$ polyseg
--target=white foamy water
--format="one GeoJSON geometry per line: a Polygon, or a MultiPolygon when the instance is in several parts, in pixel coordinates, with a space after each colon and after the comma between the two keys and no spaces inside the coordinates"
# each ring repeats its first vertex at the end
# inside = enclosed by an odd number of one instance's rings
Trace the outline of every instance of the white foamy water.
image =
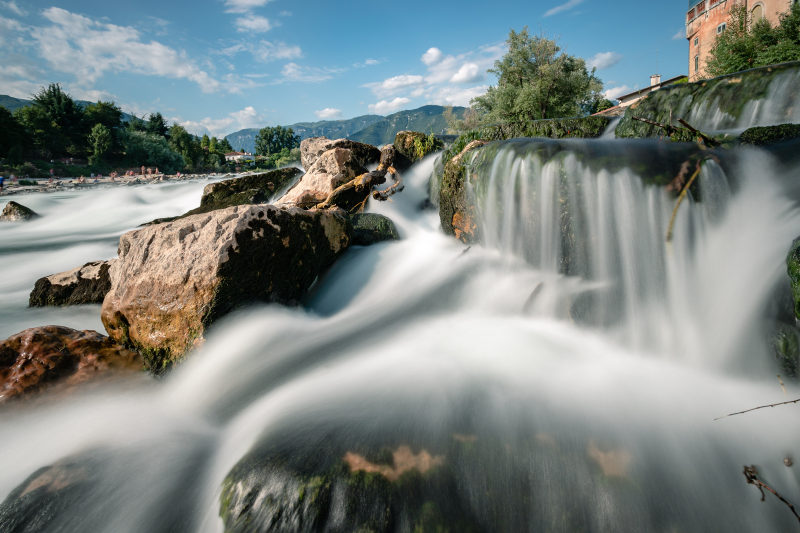
{"type": "MultiPolygon", "coordinates": [[[[470,248],[440,233],[436,212],[420,211],[433,161],[428,159],[405,174],[406,190],[385,203],[370,202],[370,208],[394,218],[404,240],[349,250],[319,283],[305,310],[263,305],[231,316],[212,331],[204,348],[162,381],[25,410],[0,412],[0,498],[37,469],[65,457],[90,452],[98,478],[79,509],[62,512],[50,531],[222,531],[218,500],[223,477],[264,434],[286,424],[308,434],[323,421],[356,433],[400,427],[435,440],[466,426],[479,440],[504,442],[503,454],[478,452],[459,470],[464,478],[455,489],[487,531],[785,531],[797,524],[787,509],[745,483],[741,466],[757,463],[764,479],[800,500],[800,477],[782,462],[786,454],[796,454],[800,435],[796,407],[777,408],[714,422],[715,416],[800,395],[793,383],[783,395],[756,325],[773,285],[781,277],[786,250],[800,225],[800,211],[785,198],[781,177],[762,152],[746,152],[730,176],[712,162],[702,172],[703,203],[687,202],[681,207],[671,248],[664,240],[674,200],[657,188],[643,186],[634,156],[659,159],[652,142],[632,144],[628,154],[614,147],[617,157],[632,157],[629,165],[587,165],[582,143],[565,143],[556,157],[545,157],[523,146],[499,152],[492,168],[479,178],[486,186],[478,207],[485,240],[470,248]],[[565,205],[576,237],[565,246],[562,233],[565,205]],[[755,167],[761,170],[758,182],[745,180],[755,167]],[[582,298],[590,298],[580,313],[575,310],[582,298]]],[[[160,189],[144,202],[105,208],[142,215],[118,229],[166,215],[160,189]]],[[[113,230],[63,227],[64,234],[111,240],[113,230]]],[[[52,228],[42,252],[60,258],[56,244],[66,237],[52,228]]],[[[187,185],[180,210],[193,206],[200,196],[187,185]]],[[[2,255],[2,261],[31,261],[23,250],[2,255]]]]}

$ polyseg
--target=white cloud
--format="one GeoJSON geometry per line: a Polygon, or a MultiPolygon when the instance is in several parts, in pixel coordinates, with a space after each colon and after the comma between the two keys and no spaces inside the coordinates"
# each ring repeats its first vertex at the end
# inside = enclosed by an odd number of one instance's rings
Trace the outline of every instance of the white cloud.
{"type": "Polygon", "coordinates": [[[38,46],[40,55],[57,71],[73,74],[83,84],[91,84],[106,73],[127,72],[178,79],[185,79],[196,83],[205,92],[214,92],[224,89],[222,83],[203,70],[182,51],[176,50],[154,40],[144,42],[139,32],[134,27],[125,27],[98,21],[52,6],[43,12],[44,18],[50,22],[50,26],[31,29],[31,37],[38,46]]]}
{"type": "Polygon", "coordinates": [[[380,82],[366,84],[365,87],[370,88],[375,95],[379,97],[385,97],[393,94],[401,90],[407,89],[411,87],[418,86],[424,83],[424,77],[420,75],[409,75],[405,74],[392,77],[380,82]]]}
{"type": "Polygon", "coordinates": [[[449,87],[440,89],[431,95],[428,100],[428,103],[442,105],[462,106],[469,107],[471,99],[484,94],[488,91],[489,85],[482,85],[474,87],[454,90],[449,87]]]}
{"type": "Polygon", "coordinates": [[[247,13],[256,8],[262,7],[272,0],[225,0],[226,12],[231,13],[247,13]]]}
{"type": "Polygon", "coordinates": [[[411,101],[409,98],[401,97],[397,97],[390,101],[386,100],[382,100],[374,104],[369,104],[369,112],[381,115],[393,112],[399,110],[411,101]]]}
{"type": "Polygon", "coordinates": [[[11,0],[13,1],[0,2],[0,6],[8,10],[19,16],[24,16],[28,13],[22,9],[17,5],[15,1],[11,0]]]}
{"type": "Polygon", "coordinates": [[[598,70],[608,68],[616,64],[622,59],[622,55],[615,52],[610,51],[608,52],[604,52],[598,53],[587,61],[589,68],[595,68],[598,70]]]}
{"type": "Polygon", "coordinates": [[[552,8],[545,12],[543,16],[548,17],[559,13],[565,11],[570,10],[577,6],[583,2],[583,0],[569,0],[565,3],[552,8]]]}
{"type": "Polygon", "coordinates": [[[636,89],[626,85],[622,85],[609,88],[604,93],[604,97],[610,100],[616,100],[620,96],[627,94],[635,90],[636,89]]]}
{"type": "Polygon", "coordinates": [[[435,47],[431,47],[422,55],[421,60],[425,65],[432,65],[438,62],[441,58],[443,54],[441,50],[435,47]]]}
{"type": "Polygon", "coordinates": [[[332,108],[323,108],[325,109],[315,111],[315,114],[319,119],[326,120],[338,118],[342,115],[342,111],[340,109],[332,108]]]}
{"type": "Polygon", "coordinates": [[[685,28],[681,28],[672,36],[672,40],[681,40],[686,39],[686,30],[685,28]]]}
{"type": "Polygon", "coordinates": [[[283,66],[282,73],[284,77],[280,82],[294,81],[299,82],[308,82],[312,83],[324,81],[332,78],[335,73],[340,72],[335,69],[331,69],[312,67],[298,65],[297,63],[291,62],[283,66]]]}
{"type": "Polygon", "coordinates": [[[483,77],[483,74],[477,64],[473,63],[464,63],[459,69],[449,80],[453,83],[466,83],[475,81],[483,77]]]}
{"type": "Polygon", "coordinates": [[[262,33],[268,31],[273,28],[273,24],[266,17],[251,15],[247,15],[237,19],[236,22],[237,31],[242,32],[262,33]]]}
{"type": "Polygon", "coordinates": [[[273,42],[262,40],[249,49],[251,53],[258,61],[267,62],[277,60],[284,60],[300,58],[303,55],[302,50],[299,46],[291,45],[281,42],[273,42]]]}
{"type": "Polygon", "coordinates": [[[202,119],[198,121],[184,120],[177,118],[173,120],[180,124],[188,131],[196,135],[200,135],[207,134],[212,136],[221,137],[232,132],[247,128],[259,127],[266,122],[265,118],[258,113],[252,106],[248,106],[243,109],[231,113],[226,117],[215,119],[208,117],[202,119]]]}

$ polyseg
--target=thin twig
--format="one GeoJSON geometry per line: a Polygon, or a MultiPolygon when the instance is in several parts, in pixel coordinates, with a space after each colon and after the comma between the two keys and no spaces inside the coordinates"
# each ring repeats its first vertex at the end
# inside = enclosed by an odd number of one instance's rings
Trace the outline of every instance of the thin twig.
{"type": "Polygon", "coordinates": [[[687,194],[689,189],[695,180],[699,176],[701,169],[701,162],[698,161],[696,170],[684,186],[679,195],[673,210],[666,235],[666,242],[671,244],[673,233],[673,229],[679,207],[681,203],[687,194]]]}
{"type": "Polygon", "coordinates": [[[714,419],[714,421],[722,419],[728,417],[747,413],[753,411],[766,408],[770,408],[778,406],[790,404],[794,404],[800,402],[800,398],[794,400],[772,404],[760,406],[749,409],[743,411],[731,413],[714,419]]]}
{"type": "Polygon", "coordinates": [[[744,466],[744,474],[748,484],[753,484],[758,488],[761,494],[761,502],[765,501],[765,495],[762,489],[765,489],[772,493],[780,500],[789,507],[794,516],[800,521],[800,516],[793,505],[774,489],[759,479],[758,478],[758,473],[756,467],[751,465],[752,466],[744,466]]]}
{"type": "Polygon", "coordinates": [[[719,146],[720,142],[712,138],[701,132],[692,126],[683,119],[679,119],[677,121],[701,139],[706,146],[713,147],[719,146]]]}

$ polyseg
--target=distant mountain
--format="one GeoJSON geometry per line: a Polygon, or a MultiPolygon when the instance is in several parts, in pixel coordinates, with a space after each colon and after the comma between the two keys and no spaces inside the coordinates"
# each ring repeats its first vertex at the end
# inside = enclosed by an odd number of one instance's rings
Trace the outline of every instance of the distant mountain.
{"type": "MultiPolygon", "coordinates": [[[[401,111],[385,117],[377,115],[366,115],[344,120],[296,123],[285,127],[290,128],[303,139],[318,136],[323,136],[333,139],[344,137],[378,146],[393,142],[396,132],[404,130],[412,130],[427,133],[440,133],[448,127],[443,115],[445,108],[441,106],[429,105],[413,110],[401,111]]],[[[248,128],[225,136],[235,150],[243,149],[249,152],[255,152],[255,138],[260,128],[248,128]]],[[[453,111],[461,119],[466,108],[456,106],[453,111]]]]}
{"type": "MultiPolygon", "coordinates": [[[[13,97],[6,95],[0,95],[0,107],[4,107],[13,113],[17,109],[33,104],[32,100],[22,99],[13,97]]],[[[79,106],[83,107],[96,102],[92,102],[80,100],[75,101],[79,106]]],[[[133,116],[124,112],[122,114],[122,122],[128,122],[133,116]]]]}
{"type": "MultiPolygon", "coordinates": [[[[378,146],[384,144],[392,143],[397,132],[405,130],[418,131],[424,133],[434,133],[439,134],[444,133],[448,126],[443,114],[446,107],[434,105],[427,105],[414,110],[401,111],[390,115],[354,134],[349,136],[350,139],[378,146]]],[[[462,107],[453,107],[453,113],[458,118],[462,118],[466,108],[462,107]]]]}
{"type": "MultiPolygon", "coordinates": [[[[323,136],[333,139],[347,137],[363,129],[372,124],[385,119],[378,115],[364,115],[345,120],[310,122],[303,122],[290,125],[285,127],[291,128],[302,139],[319,136],[323,136]]],[[[255,138],[261,128],[248,128],[230,134],[225,137],[235,150],[243,149],[251,153],[255,151],[255,138]]]]}

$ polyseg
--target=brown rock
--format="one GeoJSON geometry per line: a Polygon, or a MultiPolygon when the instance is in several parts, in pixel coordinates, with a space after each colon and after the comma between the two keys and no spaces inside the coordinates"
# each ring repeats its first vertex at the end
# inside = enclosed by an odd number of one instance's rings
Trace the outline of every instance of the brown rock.
{"type": "Polygon", "coordinates": [[[276,202],[280,204],[295,205],[299,207],[311,207],[326,200],[331,193],[338,187],[367,172],[360,158],[351,150],[343,148],[333,148],[323,153],[313,164],[299,182],[276,202]]]}
{"type": "Polygon", "coordinates": [[[38,279],[29,298],[29,307],[35,307],[101,303],[111,286],[109,275],[110,261],[95,261],[65,272],[51,275],[38,279]]]}
{"type": "Polygon", "coordinates": [[[0,343],[0,402],[54,385],[73,386],[91,380],[111,377],[126,371],[141,370],[142,366],[138,354],[116,344],[108,338],[94,331],[79,331],[60,326],[45,326],[25,330],[10,337],[0,343]]]}
{"type": "Polygon", "coordinates": [[[463,159],[467,153],[486,144],[486,141],[475,140],[467,144],[462,151],[451,159],[445,164],[439,196],[439,212],[443,231],[447,234],[454,235],[463,242],[469,244],[478,241],[479,229],[476,224],[475,207],[470,201],[467,196],[465,184],[466,176],[466,171],[463,159]]]}
{"type": "Polygon", "coordinates": [[[318,276],[349,245],[348,224],[345,214],[339,210],[315,211],[265,205],[261,206],[236,206],[141,229],[124,234],[120,239],[119,259],[110,270],[112,287],[103,304],[101,318],[110,336],[119,342],[137,348],[143,353],[146,365],[155,373],[165,370],[203,337],[206,328],[223,315],[239,307],[256,302],[297,303],[318,276]]]}
{"type": "Polygon", "coordinates": [[[322,154],[334,148],[344,148],[352,151],[356,159],[360,162],[361,166],[366,166],[370,164],[377,163],[380,157],[380,153],[378,149],[371,145],[345,139],[330,140],[325,137],[312,137],[302,141],[300,146],[301,162],[301,166],[308,171],[311,167],[322,154]]]}

